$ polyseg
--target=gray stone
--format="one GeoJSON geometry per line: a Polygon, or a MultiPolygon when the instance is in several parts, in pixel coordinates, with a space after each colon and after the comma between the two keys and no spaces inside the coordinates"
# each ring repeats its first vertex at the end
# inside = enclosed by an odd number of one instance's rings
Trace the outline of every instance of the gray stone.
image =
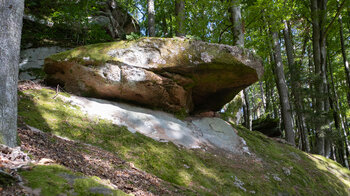
{"type": "Polygon", "coordinates": [[[112,193],[113,193],[111,189],[103,187],[93,187],[88,190],[92,193],[107,195],[112,195],[112,193]]]}
{"type": "Polygon", "coordinates": [[[232,152],[236,151],[238,146],[243,143],[237,135],[237,134],[231,125],[225,121],[219,118],[210,118],[206,117],[204,118],[191,120],[194,126],[194,129],[199,130],[202,134],[202,138],[203,138],[215,146],[228,151],[232,152]]]}
{"type": "Polygon", "coordinates": [[[31,68],[43,68],[44,63],[44,59],[50,55],[65,51],[68,48],[62,48],[57,46],[54,46],[50,47],[43,47],[26,49],[21,51],[20,54],[20,60],[19,69],[21,70],[25,70],[31,68]]]}
{"type": "Polygon", "coordinates": [[[92,98],[86,98],[74,96],[66,97],[58,96],[66,102],[76,106],[79,106],[82,111],[93,118],[100,118],[108,120],[119,126],[125,126],[133,133],[138,132],[156,140],[162,142],[167,141],[172,142],[177,145],[189,148],[200,148],[204,146],[210,146],[223,149],[231,153],[241,154],[246,152],[246,143],[237,135],[235,130],[226,122],[218,118],[188,118],[184,120],[177,119],[174,115],[161,111],[152,110],[126,104],[92,98]]]}
{"type": "Polygon", "coordinates": [[[279,174],[272,174],[274,180],[280,182],[282,182],[282,179],[277,175],[279,174]]]}
{"type": "Polygon", "coordinates": [[[283,167],[282,168],[282,169],[285,175],[289,176],[290,174],[291,176],[291,172],[289,168],[283,167]]]}
{"type": "Polygon", "coordinates": [[[158,108],[165,111],[198,113],[212,111],[218,111],[240,91],[258,80],[263,75],[263,69],[260,58],[255,56],[247,50],[234,46],[209,43],[181,38],[144,38],[137,40],[116,42],[84,46],[48,57],[45,61],[45,71],[48,75],[46,81],[52,85],[62,84],[66,90],[75,94],[89,97],[124,100],[153,108],[158,108]]]}
{"type": "MultiPolygon", "coordinates": [[[[67,50],[67,48],[63,48],[56,46],[52,46],[54,47],[43,47],[26,49],[21,51],[20,53],[19,74],[19,79],[20,81],[27,80],[34,80],[39,78],[39,76],[33,72],[34,70],[39,71],[43,69],[44,61],[45,58],[53,54],[67,50]]],[[[40,72],[44,73],[43,71],[40,72]]]]}
{"type": "Polygon", "coordinates": [[[247,191],[246,188],[243,187],[244,183],[245,182],[243,182],[235,176],[235,178],[234,185],[239,188],[245,192],[247,191]]]}

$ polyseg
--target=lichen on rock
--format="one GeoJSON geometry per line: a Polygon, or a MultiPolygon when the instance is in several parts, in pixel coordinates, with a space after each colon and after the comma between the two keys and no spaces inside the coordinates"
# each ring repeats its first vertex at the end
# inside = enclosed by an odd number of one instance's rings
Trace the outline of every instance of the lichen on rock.
{"type": "Polygon", "coordinates": [[[244,49],[234,46],[215,44],[181,38],[143,38],[136,40],[107,43],[84,46],[48,57],[45,61],[45,71],[48,75],[45,80],[51,84],[62,84],[69,91],[79,95],[86,95],[99,98],[124,100],[151,107],[176,112],[184,110],[188,112],[219,111],[222,106],[228,102],[241,90],[258,80],[263,75],[263,68],[261,64],[261,60],[244,49]]]}

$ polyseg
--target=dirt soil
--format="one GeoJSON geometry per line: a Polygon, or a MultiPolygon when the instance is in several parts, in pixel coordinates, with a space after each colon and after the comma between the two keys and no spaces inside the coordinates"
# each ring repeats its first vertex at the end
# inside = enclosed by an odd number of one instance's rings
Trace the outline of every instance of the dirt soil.
{"type": "MultiPolygon", "coordinates": [[[[18,129],[18,136],[21,141],[21,149],[31,154],[33,160],[39,162],[43,160],[53,160],[49,164],[53,163],[60,164],[76,172],[80,172],[86,175],[95,176],[108,180],[119,189],[127,193],[130,193],[134,195],[182,195],[181,192],[185,191],[183,188],[167,183],[153,175],[149,174],[134,167],[132,163],[129,163],[121,159],[116,153],[112,153],[93,146],[70,140],[58,137],[49,133],[33,130],[29,128],[23,129],[18,129]]],[[[14,195],[26,193],[25,195],[30,195],[23,190],[17,185],[2,190],[1,194],[14,195]]]]}

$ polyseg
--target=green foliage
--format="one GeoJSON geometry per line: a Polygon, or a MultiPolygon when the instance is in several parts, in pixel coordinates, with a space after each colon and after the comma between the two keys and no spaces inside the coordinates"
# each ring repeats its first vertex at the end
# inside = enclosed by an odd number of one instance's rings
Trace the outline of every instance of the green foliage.
{"type": "Polygon", "coordinates": [[[142,35],[137,34],[132,32],[131,34],[127,35],[126,34],[126,39],[129,41],[136,40],[142,37],[140,36],[142,35]]]}
{"type": "MultiPolygon", "coordinates": [[[[33,0],[25,2],[25,14],[33,16],[38,20],[46,21],[49,25],[30,22],[26,20],[24,22],[22,45],[28,43],[32,43],[34,38],[34,40],[43,41],[43,40],[56,42],[54,45],[73,46],[111,41],[112,39],[101,26],[93,23],[88,18],[96,15],[103,5],[99,0],[90,1],[92,0],[71,1],[65,0],[61,1],[57,0],[33,0]]],[[[36,44],[40,45],[42,44],[34,43],[36,44]]]]}
{"type": "Polygon", "coordinates": [[[179,120],[184,120],[187,116],[188,118],[188,110],[187,112],[184,108],[174,114],[176,118],[181,119],[179,120]]]}
{"type": "Polygon", "coordinates": [[[237,121],[237,117],[236,116],[239,111],[242,107],[243,101],[241,96],[239,95],[241,94],[237,94],[235,98],[226,105],[224,107],[224,111],[221,115],[224,120],[235,123],[237,121]]]}
{"type": "Polygon", "coordinates": [[[187,40],[188,39],[197,40],[201,40],[201,38],[197,36],[190,35],[186,35],[187,40]]]}

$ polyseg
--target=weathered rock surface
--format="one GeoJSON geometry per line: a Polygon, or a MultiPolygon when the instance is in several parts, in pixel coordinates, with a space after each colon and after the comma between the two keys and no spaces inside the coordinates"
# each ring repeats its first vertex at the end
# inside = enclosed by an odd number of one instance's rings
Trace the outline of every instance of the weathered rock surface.
{"type": "Polygon", "coordinates": [[[67,48],[64,48],[56,46],[53,46],[49,47],[44,47],[32,48],[21,50],[20,54],[19,75],[19,80],[31,80],[38,79],[39,75],[38,76],[38,72],[42,72],[43,67],[44,63],[44,59],[49,56],[55,54],[59,52],[62,52],[67,50],[67,48]]]}
{"type": "Polygon", "coordinates": [[[161,108],[168,111],[183,111],[190,112],[219,111],[223,105],[231,100],[241,90],[257,81],[263,75],[263,68],[259,59],[249,52],[238,47],[225,45],[207,43],[200,41],[178,38],[167,39],[163,38],[143,38],[135,41],[123,41],[85,46],[51,56],[45,60],[44,70],[48,75],[46,81],[51,84],[62,84],[65,89],[78,95],[108,99],[121,99],[152,107],[161,108]]]}
{"type": "Polygon", "coordinates": [[[126,126],[130,132],[138,132],[151,138],[161,142],[173,142],[174,144],[183,146],[187,148],[204,148],[208,147],[222,149],[228,152],[236,154],[250,153],[244,140],[238,136],[236,132],[230,124],[219,118],[203,118],[193,117],[182,120],[178,119],[171,114],[165,112],[148,109],[121,103],[92,98],[86,98],[75,96],[66,97],[64,96],[58,96],[66,102],[79,107],[84,112],[91,117],[109,120],[115,124],[121,126],[126,126]]]}
{"type": "Polygon", "coordinates": [[[278,119],[266,118],[261,118],[252,121],[252,128],[254,131],[258,131],[270,137],[280,137],[282,134],[279,123],[279,121],[278,119]]]}

